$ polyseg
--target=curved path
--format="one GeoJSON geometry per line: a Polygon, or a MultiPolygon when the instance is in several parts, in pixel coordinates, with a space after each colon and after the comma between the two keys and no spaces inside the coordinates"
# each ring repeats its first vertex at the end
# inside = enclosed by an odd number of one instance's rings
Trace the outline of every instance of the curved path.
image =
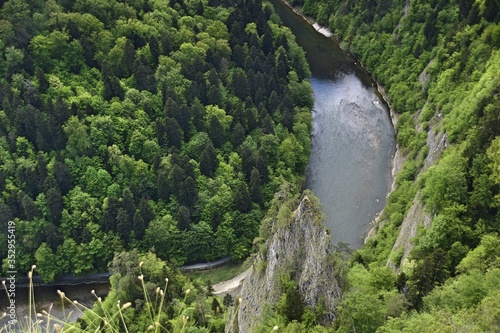
{"type": "Polygon", "coordinates": [[[243,282],[250,272],[251,268],[250,268],[245,271],[241,273],[237,276],[229,280],[218,283],[214,285],[213,286],[214,291],[213,292],[214,295],[219,295],[228,293],[230,294],[237,293],[243,282]]]}
{"type": "Polygon", "coordinates": [[[204,263],[199,263],[188,265],[178,267],[180,271],[184,271],[203,270],[210,269],[220,267],[227,263],[231,261],[232,257],[231,256],[227,256],[222,258],[215,261],[204,263]]]}
{"type": "MultiPolygon", "coordinates": [[[[105,283],[109,281],[110,273],[108,272],[82,276],[66,275],[60,277],[53,282],[49,283],[44,283],[39,276],[33,277],[33,286],[57,286],[87,284],[105,283]]],[[[205,270],[220,267],[230,262],[232,258],[231,256],[227,256],[211,262],[203,263],[199,263],[177,267],[179,270],[184,271],[205,270]]],[[[22,288],[30,286],[28,278],[20,278],[18,277],[16,281],[16,287],[22,288]]],[[[6,280],[6,277],[0,277],[0,281],[6,280]]]]}

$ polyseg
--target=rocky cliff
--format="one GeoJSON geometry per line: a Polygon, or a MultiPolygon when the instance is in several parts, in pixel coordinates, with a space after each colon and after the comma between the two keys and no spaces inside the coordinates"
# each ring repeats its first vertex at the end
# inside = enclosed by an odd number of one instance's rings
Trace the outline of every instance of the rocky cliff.
{"type": "Polygon", "coordinates": [[[298,285],[298,289],[304,304],[314,310],[318,305],[322,305],[325,310],[322,320],[324,324],[332,323],[336,317],[335,309],[342,292],[336,279],[334,267],[329,261],[330,255],[333,251],[329,231],[321,224],[322,213],[316,198],[305,195],[296,209],[285,222],[277,216],[267,220],[270,230],[270,234],[261,250],[257,255],[250,273],[244,282],[235,312],[229,316],[226,332],[251,332],[253,328],[258,322],[263,308],[266,304],[275,305],[282,295],[280,280],[281,274],[289,274],[298,285]]]}
{"type": "MultiPolygon", "coordinates": [[[[402,251],[402,254],[395,263],[390,257],[386,263],[396,271],[399,271],[398,267],[404,259],[408,257],[413,247],[413,239],[417,236],[417,232],[419,227],[427,228],[431,227],[432,217],[428,210],[426,209],[421,197],[421,191],[418,191],[414,198],[411,206],[407,212],[401,225],[398,236],[391,251],[395,252],[402,251]]],[[[428,152],[424,160],[421,168],[418,172],[416,178],[417,178],[426,171],[439,160],[448,145],[448,141],[446,133],[442,129],[442,119],[441,114],[437,114],[431,120],[428,128],[426,132],[426,151],[428,152]]],[[[406,157],[404,155],[398,163],[402,164],[406,157]]],[[[417,130],[420,132],[426,131],[420,126],[417,130]]]]}

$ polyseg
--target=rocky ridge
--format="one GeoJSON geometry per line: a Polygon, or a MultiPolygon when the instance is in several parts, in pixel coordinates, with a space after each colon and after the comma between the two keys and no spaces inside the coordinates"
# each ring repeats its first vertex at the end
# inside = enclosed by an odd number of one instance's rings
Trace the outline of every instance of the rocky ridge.
{"type": "Polygon", "coordinates": [[[280,278],[282,274],[289,274],[297,282],[300,295],[305,305],[312,309],[321,304],[325,310],[322,320],[325,324],[332,323],[336,318],[335,309],[342,292],[336,279],[334,267],[329,261],[330,255],[333,251],[329,230],[321,224],[322,213],[318,203],[305,195],[285,225],[280,225],[277,218],[272,219],[271,233],[265,244],[265,250],[258,253],[253,265],[243,284],[235,310],[229,315],[226,327],[226,332],[251,332],[266,304],[275,305],[281,296],[280,278]]]}

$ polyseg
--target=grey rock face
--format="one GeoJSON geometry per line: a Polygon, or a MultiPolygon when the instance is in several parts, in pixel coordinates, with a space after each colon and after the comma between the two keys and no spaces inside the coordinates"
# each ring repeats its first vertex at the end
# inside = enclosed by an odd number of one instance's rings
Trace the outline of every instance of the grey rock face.
{"type": "Polygon", "coordinates": [[[266,243],[266,252],[258,254],[252,269],[243,284],[240,296],[240,302],[229,316],[225,332],[233,332],[250,333],[257,324],[265,304],[275,305],[281,297],[280,275],[289,274],[297,283],[300,294],[305,304],[313,309],[321,303],[326,311],[322,319],[324,324],[332,323],[336,318],[335,313],[336,303],[340,299],[342,292],[334,275],[334,268],[329,262],[329,255],[333,252],[331,244],[329,232],[321,223],[322,214],[320,209],[306,195],[293,213],[290,221],[284,225],[278,226],[277,218],[273,220],[272,232],[266,243]]]}

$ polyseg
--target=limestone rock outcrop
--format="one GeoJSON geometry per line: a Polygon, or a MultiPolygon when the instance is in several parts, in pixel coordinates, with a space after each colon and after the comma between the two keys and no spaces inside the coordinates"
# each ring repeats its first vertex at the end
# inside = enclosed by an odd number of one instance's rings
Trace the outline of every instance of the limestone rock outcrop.
{"type": "Polygon", "coordinates": [[[297,208],[292,214],[290,220],[284,225],[279,225],[277,217],[270,222],[272,231],[265,244],[265,251],[259,252],[250,273],[245,280],[242,287],[239,304],[228,318],[225,332],[251,332],[253,327],[258,323],[258,319],[265,304],[275,305],[279,300],[281,295],[280,274],[289,274],[297,282],[300,295],[305,305],[312,309],[321,304],[326,311],[322,319],[325,325],[331,323],[335,320],[335,308],[341,296],[342,292],[336,279],[333,265],[328,261],[333,250],[329,230],[321,224],[322,214],[320,207],[306,195],[300,202],[297,208]]]}

